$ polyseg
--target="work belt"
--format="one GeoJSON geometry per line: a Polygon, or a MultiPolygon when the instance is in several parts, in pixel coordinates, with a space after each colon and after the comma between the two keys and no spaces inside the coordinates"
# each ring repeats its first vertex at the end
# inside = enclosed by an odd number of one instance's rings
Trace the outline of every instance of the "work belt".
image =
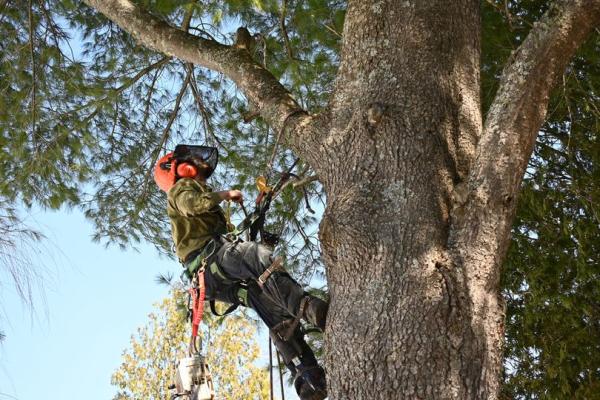
{"type": "MultiPolygon", "coordinates": [[[[215,237],[207,242],[202,248],[195,250],[188,254],[182,263],[185,269],[187,276],[190,277],[194,276],[194,273],[202,269],[202,267],[206,268],[210,260],[218,251],[222,245],[222,239],[219,237],[215,237]]],[[[219,267],[213,262],[210,267],[212,272],[214,273],[213,269],[219,267]],[[216,267],[211,267],[213,263],[216,267]]]]}
{"type": "MultiPolygon", "coordinates": [[[[228,285],[236,282],[227,277],[214,259],[214,257],[225,241],[233,241],[228,237],[220,236],[216,236],[210,240],[201,248],[192,252],[186,257],[184,262],[182,263],[185,269],[185,273],[188,277],[192,277],[200,271],[209,270],[211,274],[219,280],[223,284],[228,285]]],[[[231,305],[225,312],[221,314],[216,311],[215,300],[210,300],[210,307],[213,314],[217,316],[224,316],[234,311],[240,304],[247,305],[247,289],[242,281],[237,295],[239,302],[231,305]]]]}

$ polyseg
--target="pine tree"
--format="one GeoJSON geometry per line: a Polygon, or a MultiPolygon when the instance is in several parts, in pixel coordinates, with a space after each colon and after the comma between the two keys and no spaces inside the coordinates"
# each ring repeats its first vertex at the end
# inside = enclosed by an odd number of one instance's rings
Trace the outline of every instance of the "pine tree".
{"type": "MultiPolygon", "coordinates": [[[[598,2],[593,0],[517,1],[494,0],[453,2],[230,0],[207,3],[163,0],[128,2],[140,15],[115,16],[99,2],[88,1],[115,21],[72,1],[31,2],[26,8],[11,0],[0,2],[1,55],[0,146],[1,193],[8,201],[52,207],[81,206],[97,227],[97,239],[127,246],[145,238],[168,252],[164,197],[152,184],[150,171],[157,156],[180,141],[218,144],[223,156],[215,185],[242,188],[252,197],[254,177],[265,168],[285,124],[273,169],[279,170],[299,154],[301,178],[320,180],[305,186],[314,209],[327,208],[320,225],[321,242],[334,308],[325,348],[329,361],[346,360],[330,369],[333,394],[360,397],[361,388],[341,386],[345,376],[364,375],[355,382],[386,382],[385,387],[431,397],[483,397],[498,390],[504,313],[500,296],[500,267],[506,311],[505,395],[526,398],[588,397],[598,386],[598,284],[598,87],[599,68],[598,2]],[[234,32],[240,24],[254,34],[255,45],[235,46],[234,32]],[[167,25],[177,27],[178,43],[154,40],[167,25]],[[364,368],[372,357],[386,357],[390,369],[364,368]],[[433,370],[451,384],[434,384],[433,370]],[[414,349],[432,349],[437,355],[413,354],[414,349]],[[476,239],[486,231],[492,236],[484,245],[476,239]],[[376,340],[363,342],[365,325],[376,340]],[[444,326],[429,327],[424,321],[447,321],[444,326]],[[426,326],[410,330],[406,318],[426,326]],[[475,234],[466,241],[454,240],[463,233],[475,234]],[[399,336],[383,345],[391,330],[399,336]],[[450,355],[447,363],[436,359],[439,355],[450,355]],[[511,230],[515,239],[507,254],[511,230]],[[405,310],[393,319],[391,310],[405,310]],[[209,57],[222,49],[222,58],[209,57]],[[486,302],[475,297],[487,292],[486,302]],[[389,355],[378,348],[396,349],[389,355]]],[[[284,245],[298,273],[309,276],[323,267],[317,245],[314,217],[305,205],[303,193],[288,187],[274,207],[274,226],[288,235],[284,245]]],[[[385,394],[365,385],[369,393],[385,394]]]]}

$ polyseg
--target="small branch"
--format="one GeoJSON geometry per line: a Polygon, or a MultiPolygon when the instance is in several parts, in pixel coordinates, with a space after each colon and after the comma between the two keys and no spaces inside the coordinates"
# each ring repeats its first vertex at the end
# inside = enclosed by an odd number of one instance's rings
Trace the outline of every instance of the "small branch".
{"type": "Polygon", "coordinates": [[[254,111],[249,111],[247,112],[242,114],[243,119],[244,123],[249,123],[251,122],[260,116],[260,112],[254,111]]]}
{"type": "MultiPolygon", "coordinates": [[[[68,40],[68,35],[61,33],[59,27],[53,20],[48,9],[46,8],[45,4],[45,0],[38,0],[39,7],[42,11],[47,22],[47,28],[51,31],[53,40],[56,47],[60,55],[72,63],[75,63],[75,57],[74,52],[68,40]],[[70,57],[63,51],[60,45],[59,39],[63,40],[69,48],[71,55],[70,57]]],[[[63,66],[61,64],[59,67],[63,66]]]]}
{"type": "Polygon", "coordinates": [[[311,244],[310,239],[299,222],[295,217],[293,220],[298,230],[298,231],[303,238],[305,244],[311,244]]]}
{"type": "Polygon", "coordinates": [[[292,186],[295,189],[301,188],[311,183],[319,180],[319,178],[316,174],[311,176],[305,177],[293,183],[292,186]]]}
{"type": "Polygon", "coordinates": [[[181,102],[185,94],[191,78],[191,74],[192,73],[188,72],[176,99],[175,105],[171,113],[170,117],[162,135],[159,146],[156,153],[157,154],[153,163],[152,162],[152,166],[154,166],[163,147],[168,139],[170,130],[179,112],[181,102]]]}
{"type": "Polygon", "coordinates": [[[30,41],[29,39],[31,62],[32,83],[31,96],[31,108],[32,130],[33,139],[35,140],[36,134],[36,72],[35,55],[34,46],[35,30],[33,18],[33,7],[32,0],[29,0],[29,8],[28,12],[29,26],[29,33],[30,41]]]}
{"type": "Polygon", "coordinates": [[[116,102],[115,105],[115,110],[113,120],[113,124],[111,132],[110,137],[114,137],[115,132],[118,124],[119,108],[119,102],[116,102]]]}
{"type": "Polygon", "coordinates": [[[186,32],[189,31],[190,27],[191,19],[192,21],[194,9],[191,7],[186,10],[182,24],[181,29],[186,32]]]}
{"type": "Polygon", "coordinates": [[[148,185],[150,181],[150,177],[154,169],[154,167],[161,153],[161,152],[169,137],[170,130],[179,112],[181,101],[185,94],[191,78],[191,74],[188,70],[188,72],[176,99],[175,104],[167,124],[163,132],[157,148],[144,178],[144,187],[138,204],[143,204],[147,196],[148,190],[148,185]]]}
{"type": "Polygon", "coordinates": [[[193,64],[186,63],[187,70],[191,77],[191,85],[193,96],[201,114],[206,132],[210,135],[217,144],[228,152],[229,152],[228,148],[220,141],[214,132],[212,125],[210,121],[210,116],[203,102],[198,88],[196,79],[193,72],[193,64]]]}
{"type": "Polygon", "coordinates": [[[323,27],[324,27],[335,35],[339,37],[340,38],[342,38],[342,34],[338,32],[334,29],[328,25],[324,23],[323,22],[323,27]]]}
{"type": "Polygon", "coordinates": [[[566,74],[562,74],[562,84],[563,94],[568,113],[569,129],[569,137],[567,145],[567,152],[569,152],[570,148],[569,143],[570,145],[571,134],[573,129],[572,124],[573,126],[573,116],[570,103],[570,100],[567,93],[566,74]]]}
{"type": "Polygon", "coordinates": [[[282,0],[282,3],[279,23],[280,25],[280,29],[282,33],[287,54],[290,61],[295,59],[292,47],[291,46],[285,23],[286,16],[287,12],[287,0],[282,0]]]}
{"type": "Polygon", "coordinates": [[[170,57],[164,57],[155,63],[148,66],[141,70],[133,77],[130,80],[114,90],[115,94],[122,93],[126,89],[130,87],[150,72],[155,69],[162,66],[172,59],[170,57]]]}
{"type": "Polygon", "coordinates": [[[148,118],[149,118],[151,101],[155,88],[156,83],[162,71],[162,67],[156,70],[146,97],[145,101],[145,105],[143,121],[143,126],[146,126],[148,118]]]}
{"type": "Polygon", "coordinates": [[[58,51],[60,52],[61,56],[67,59],[72,62],[74,61],[70,59],[61,51],[59,40],[60,35],[57,28],[44,4],[44,0],[38,0],[38,4],[46,20],[47,24],[47,29],[51,31],[52,39],[58,51]]]}
{"type": "Polygon", "coordinates": [[[206,35],[208,38],[209,39],[213,41],[217,41],[217,39],[209,33],[206,31],[197,27],[190,27],[189,29],[193,31],[197,31],[199,34],[206,35]]]}
{"type": "MultiPolygon", "coordinates": [[[[164,57],[157,62],[146,67],[140,71],[133,77],[128,81],[122,85],[114,89],[110,89],[111,95],[108,95],[101,99],[97,100],[93,100],[73,110],[72,112],[77,112],[82,110],[94,104],[101,104],[109,99],[113,95],[117,95],[121,93],[125,90],[130,87],[150,72],[155,69],[162,66],[172,59],[170,57],[164,57]]],[[[97,109],[93,114],[97,113],[97,109]]]]}
{"type": "MultiPolygon", "coordinates": [[[[145,127],[149,114],[149,109],[156,82],[160,73],[161,69],[158,69],[155,73],[151,83],[151,85],[145,100],[145,108],[143,122],[145,127]]],[[[186,12],[183,19],[181,29],[187,32],[190,28],[190,24],[193,17],[193,8],[190,7],[186,12]]]]}

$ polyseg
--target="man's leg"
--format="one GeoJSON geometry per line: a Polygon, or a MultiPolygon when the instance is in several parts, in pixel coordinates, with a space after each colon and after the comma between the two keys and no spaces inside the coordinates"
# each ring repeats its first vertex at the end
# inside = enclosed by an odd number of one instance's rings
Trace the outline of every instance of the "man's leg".
{"type": "Polygon", "coordinates": [[[321,400],[327,397],[325,374],[323,368],[319,366],[312,350],[305,340],[301,329],[297,325],[291,332],[289,328],[295,319],[254,283],[250,283],[247,289],[247,305],[254,309],[267,326],[272,340],[283,359],[286,366],[294,378],[294,385],[301,400],[321,400]]]}
{"type": "Polygon", "coordinates": [[[238,243],[225,243],[216,254],[215,260],[219,267],[221,281],[247,281],[246,293],[242,295],[236,287],[221,291],[217,299],[230,302],[238,301],[254,309],[269,328],[271,336],[286,365],[294,377],[294,384],[299,396],[303,400],[323,400],[326,396],[325,372],[318,364],[312,350],[306,342],[298,324],[298,317],[314,316],[310,322],[324,329],[328,304],[322,300],[306,294],[294,279],[284,270],[276,269],[265,277],[265,273],[273,264],[270,250],[266,247],[253,242],[240,242],[238,243]]]}
{"type": "Polygon", "coordinates": [[[319,366],[312,350],[305,341],[303,333],[298,325],[293,326],[295,319],[289,312],[278,304],[264,291],[259,288],[257,283],[250,281],[246,287],[239,282],[227,281],[215,275],[209,270],[205,275],[205,280],[207,284],[209,299],[222,301],[227,303],[240,304],[253,308],[267,326],[271,337],[286,366],[294,378],[294,385],[301,400],[321,400],[327,397],[325,374],[324,370],[319,366]]]}
{"type": "Polygon", "coordinates": [[[275,302],[288,311],[291,315],[306,319],[323,330],[325,326],[328,304],[322,300],[306,293],[296,281],[282,268],[276,268],[271,257],[272,252],[267,247],[254,242],[238,242],[236,243],[226,243],[217,251],[216,260],[224,274],[230,279],[237,280],[256,281],[259,285],[275,302]]]}

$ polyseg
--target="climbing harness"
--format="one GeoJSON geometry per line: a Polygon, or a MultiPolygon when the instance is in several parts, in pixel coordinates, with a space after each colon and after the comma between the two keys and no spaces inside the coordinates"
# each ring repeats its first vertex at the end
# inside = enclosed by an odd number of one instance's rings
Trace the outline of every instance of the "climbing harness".
{"type": "Polygon", "coordinates": [[[280,338],[285,341],[289,340],[298,326],[303,315],[306,309],[308,302],[308,297],[303,297],[300,303],[299,310],[298,314],[294,318],[290,320],[286,320],[282,322],[278,325],[279,329],[278,329],[277,333],[280,338]]]}
{"type": "Polygon", "coordinates": [[[272,273],[278,270],[282,270],[285,271],[285,270],[282,265],[282,259],[278,256],[266,270],[258,277],[257,281],[260,288],[263,289],[266,282],[272,273]]]}

